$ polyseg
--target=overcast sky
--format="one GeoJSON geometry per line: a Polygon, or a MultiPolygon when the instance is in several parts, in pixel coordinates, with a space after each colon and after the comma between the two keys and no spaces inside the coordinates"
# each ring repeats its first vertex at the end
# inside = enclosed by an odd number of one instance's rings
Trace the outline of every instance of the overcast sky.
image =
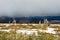
{"type": "Polygon", "coordinates": [[[49,15],[55,16],[59,16],[60,14],[60,0],[0,0],[0,16],[49,16],[47,15],[51,16],[49,15]]]}

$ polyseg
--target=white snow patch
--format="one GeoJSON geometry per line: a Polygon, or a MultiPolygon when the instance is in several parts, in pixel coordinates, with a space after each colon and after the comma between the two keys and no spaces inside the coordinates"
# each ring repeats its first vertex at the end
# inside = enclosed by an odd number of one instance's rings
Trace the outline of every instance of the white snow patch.
{"type": "Polygon", "coordinates": [[[54,28],[51,28],[47,27],[47,30],[38,30],[41,32],[51,33],[53,34],[57,33],[54,31],[54,28]]]}
{"type": "Polygon", "coordinates": [[[29,35],[30,34],[34,33],[37,34],[37,31],[33,30],[35,31],[31,30],[18,30],[17,33],[23,32],[21,33],[25,34],[25,33],[29,35]]]}
{"type": "MultiPolygon", "coordinates": [[[[32,29],[20,30],[15,31],[18,33],[22,32],[24,35],[25,33],[29,35],[30,34],[35,33],[37,36],[37,30],[41,31],[39,32],[43,32],[55,34],[57,33],[54,31],[54,28],[51,28],[47,27],[47,30],[43,30],[37,29],[32,29]]],[[[10,29],[6,30],[0,30],[0,31],[4,31],[9,32],[13,29],[10,29]]]]}
{"type": "Polygon", "coordinates": [[[6,30],[0,30],[0,31],[4,31],[9,32],[12,30],[10,29],[6,30]]]}
{"type": "MultiPolygon", "coordinates": [[[[23,32],[21,33],[26,34],[24,33],[29,34],[35,33],[37,36],[37,30],[39,29],[33,29],[31,30],[18,30],[17,33],[23,32]]],[[[56,33],[53,28],[49,28],[48,26],[47,30],[40,30],[38,31],[43,32],[55,34],[56,33]]]]}

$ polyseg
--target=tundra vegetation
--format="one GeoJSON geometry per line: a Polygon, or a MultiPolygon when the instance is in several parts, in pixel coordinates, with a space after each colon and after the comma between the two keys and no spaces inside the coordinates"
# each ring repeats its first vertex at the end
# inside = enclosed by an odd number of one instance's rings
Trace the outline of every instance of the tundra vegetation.
{"type": "Polygon", "coordinates": [[[7,33],[9,32],[0,32],[0,40],[55,40],[56,38],[53,34],[47,33],[43,33],[38,31],[37,34],[37,35],[34,33],[33,33],[29,35],[20,33],[16,33],[11,31],[12,32],[7,33]]]}
{"type": "Polygon", "coordinates": [[[11,29],[12,29],[10,32],[0,31],[0,40],[60,40],[60,36],[59,31],[60,33],[60,27],[58,26],[49,26],[52,28],[57,28],[59,30],[53,30],[56,31],[56,34],[46,33],[44,33],[37,30],[38,31],[37,34],[37,36],[35,33],[29,34],[29,35],[25,33],[26,34],[24,34],[20,32],[21,33],[16,33],[17,30],[24,29],[31,29],[29,30],[34,29],[39,29],[46,30],[47,28],[47,26],[46,25],[48,24],[42,26],[38,24],[39,25],[31,25],[33,24],[24,25],[18,24],[20,25],[10,25],[7,27],[4,25],[0,25],[0,30],[11,29]],[[14,28],[14,32],[13,30],[14,28]]]}

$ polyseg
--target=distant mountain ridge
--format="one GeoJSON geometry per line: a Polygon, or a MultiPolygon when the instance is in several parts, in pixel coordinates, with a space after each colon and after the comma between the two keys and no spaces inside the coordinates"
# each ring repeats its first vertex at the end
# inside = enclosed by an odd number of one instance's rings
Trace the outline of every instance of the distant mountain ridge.
{"type": "Polygon", "coordinates": [[[44,19],[48,19],[48,21],[56,20],[60,20],[60,16],[36,16],[24,17],[13,17],[3,16],[1,17],[0,18],[0,23],[8,23],[9,21],[12,22],[14,18],[16,18],[14,19],[18,22],[16,23],[39,23],[40,20],[43,22],[44,19]]]}

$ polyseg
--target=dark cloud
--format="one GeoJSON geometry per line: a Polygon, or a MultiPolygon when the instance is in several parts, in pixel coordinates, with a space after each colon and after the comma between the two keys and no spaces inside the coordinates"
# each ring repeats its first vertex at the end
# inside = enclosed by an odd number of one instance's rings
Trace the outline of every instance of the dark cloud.
{"type": "Polygon", "coordinates": [[[54,16],[60,15],[60,0],[0,0],[0,16],[42,16],[53,15],[51,16],[56,15],[54,16]]]}

